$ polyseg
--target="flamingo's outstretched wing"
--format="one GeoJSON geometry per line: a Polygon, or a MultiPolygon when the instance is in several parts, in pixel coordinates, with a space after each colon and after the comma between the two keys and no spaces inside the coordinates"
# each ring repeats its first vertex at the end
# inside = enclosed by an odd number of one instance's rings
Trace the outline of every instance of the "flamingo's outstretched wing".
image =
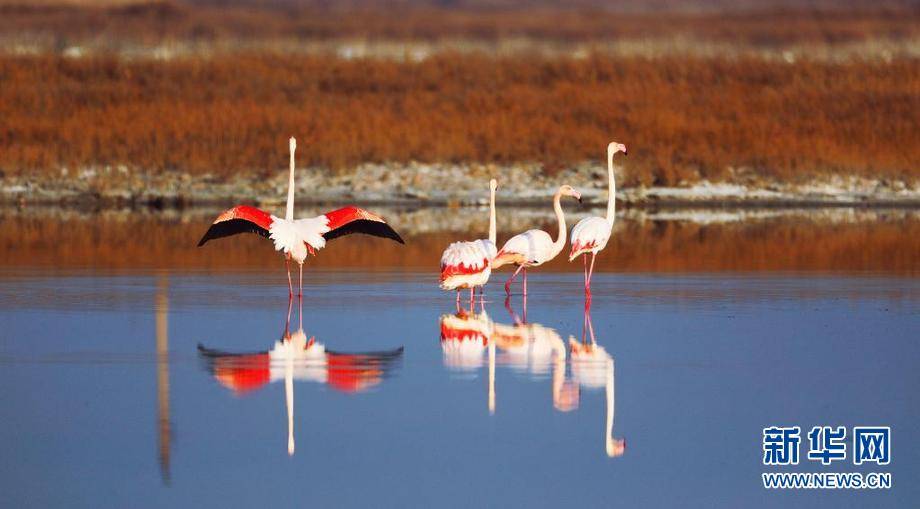
{"type": "Polygon", "coordinates": [[[198,243],[199,248],[210,240],[247,232],[256,233],[267,238],[272,221],[270,214],[258,208],[243,205],[234,207],[225,211],[219,215],[198,243]]]}
{"type": "Polygon", "coordinates": [[[328,241],[348,234],[359,233],[390,239],[404,245],[404,242],[400,235],[379,216],[357,207],[349,206],[324,214],[328,221],[329,230],[322,236],[328,241]]]}

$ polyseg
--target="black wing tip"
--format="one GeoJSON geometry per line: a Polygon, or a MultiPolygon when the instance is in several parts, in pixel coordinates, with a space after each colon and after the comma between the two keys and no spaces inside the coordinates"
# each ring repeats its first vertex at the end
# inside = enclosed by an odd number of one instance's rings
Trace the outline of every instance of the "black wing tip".
{"type": "Polygon", "coordinates": [[[246,219],[235,218],[227,220],[216,222],[210,225],[208,229],[198,243],[196,247],[201,247],[209,241],[241,233],[255,233],[263,237],[269,237],[269,231],[266,229],[246,219]]]}
{"type": "Polygon", "coordinates": [[[389,224],[384,221],[373,220],[369,219],[359,219],[345,224],[324,234],[323,237],[327,240],[331,240],[346,235],[358,233],[390,239],[404,245],[405,241],[402,238],[389,224]]]}
{"type": "Polygon", "coordinates": [[[394,229],[388,225],[387,225],[392,233],[391,239],[397,242],[402,245],[406,245],[404,240],[395,229],[394,229]]]}

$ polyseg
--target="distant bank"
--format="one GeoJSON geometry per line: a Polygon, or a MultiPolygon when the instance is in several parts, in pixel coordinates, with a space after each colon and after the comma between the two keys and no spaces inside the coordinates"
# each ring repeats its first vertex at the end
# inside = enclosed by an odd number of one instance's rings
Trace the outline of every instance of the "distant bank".
{"type": "MultiPolygon", "coordinates": [[[[500,206],[529,206],[546,204],[558,184],[568,183],[581,191],[587,205],[604,205],[607,195],[606,171],[599,161],[549,173],[539,164],[497,165],[411,164],[364,164],[349,172],[337,172],[315,168],[300,168],[297,173],[298,203],[353,203],[418,206],[472,206],[485,204],[488,196],[488,179],[494,177],[499,180],[498,201],[500,206]]],[[[56,205],[99,208],[126,207],[178,208],[219,205],[238,202],[279,205],[287,186],[285,172],[279,171],[267,177],[252,175],[220,176],[213,174],[192,175],[180,172],[137,172],[124,167],[103,167],[53,175],[0,176],[0,205],[56,205]]],[[[617,198],[626,207],[800,207],[845,206],[920,207],[920,181],[852,176],[829,176],[818,179],[789,182],[738,172],[729,179],[718,181],[701,180],[666,186],[632,184],[618,187],[617,198]]]]}

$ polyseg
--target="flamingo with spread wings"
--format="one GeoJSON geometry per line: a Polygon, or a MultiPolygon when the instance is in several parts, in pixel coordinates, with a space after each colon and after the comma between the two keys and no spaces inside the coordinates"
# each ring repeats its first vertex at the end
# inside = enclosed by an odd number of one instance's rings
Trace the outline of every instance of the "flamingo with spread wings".
{"type": "Polygon", "coordinates": [[[256,233],[273,241],[275,250],[283,252],[287,269],[289,286],[289,296],[293,297],[293,288],[290,273],[290,263],[292,259],[299,264],[300,272],[300,297],[303,293],[302,268],[308,254],[315,255],[316,250],[323,248],[328,240],[354,233],[361,233],[389,239],[405,244],[398,233],[379,216],[355,206],[348,206],[312,218],[294,219],[294,182],[296,141],[293,137],[289,139],[290,153],[290,173],[285,218],[280,218],[255,207],[243,205],[234,207],[220,214],[198,243],[199,248],[211,240],[247,232],[256,233]]]}
{"type": "Polygon", "coordinates": [[[625,145],[612,141],[608,146],[607,152],[608,174],[608,201],[606,217],[595,216],[582,219],[573,227],[571,235],[571,251],[569,257],[570,262],[580,255],[583,255],[584,267],[584,282],[586,295],[589,299],[591,293],[590,285],[596,254],[605,248],[610,238],[615,218],[615,199],[616,187],[613,166],[613,157],[617,152],[621,152],[626,156],[627,150],[625,145]],[[587,261],[587,253],[591,254],[590,270],[587,261]]]}

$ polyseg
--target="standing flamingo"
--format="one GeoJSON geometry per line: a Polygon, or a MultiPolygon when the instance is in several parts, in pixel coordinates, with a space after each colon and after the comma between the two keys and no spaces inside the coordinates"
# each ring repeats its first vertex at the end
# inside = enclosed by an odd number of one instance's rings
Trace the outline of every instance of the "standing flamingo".
{"type": "Polygon", "coordinates": [[[294,219],[294,182],[296,141],[293,137],[289,139],[290,155],[290,173],[285,218],[279,218],[255,207],[240,205],[227,210],[220,214],[198,243],[199,248],[210,240],[247,232],[256,233],[273,241],[275,250],[284,252],[289,284],[289,297],[293,297],[293,289],[290,272],[290,260],[297,262],[300,269],[300,290],[298,295],[302,297],[302,266],[308,254],[315,255],[315,251],[324,247],[327,240],[353,233],[361,233],[391,239],[403,244],[402,238],[381,217],[362,209],[352,206],[341,208],[313,218],[294,219]]]}
{"type": "Polygon", "coordinates": [[[492,270],[507,264],[514,264],[518,267],[505,284],[506,294],[510,295],[510,287],[517,274],[523,270],[523,295],[527,296],[527,268],[541,265],[555,258],[563,248],[567,239],[567,235],[565,219],[561,204],[561,196],[571,196],[581,201],[581,194],[569,185],[563,185],[558,189],[553,198],[553,205],[558,223],[558,231],[557,238],[554,242],[548,233],[541,230],[533,229],[514,236],[507,241],[492,261],[492,270]]]}
{"type": "Polygon", "coordinates": [[[489,280],[491,272],[491,261],[496,255],[496,229],[495,194],[497,187],[497,182],[494,178],[489,181],[490,189],[490,217],[488,239],[482,240],[454,242],[448,246],[442,255],[440,265],[440,287],[445,290],[457,290],[457,303],[459,307],[460,289],[470,288],[471,313],[472,309],[475,288],[479,286],[481,294],[484,286],[489,280]]]}
{"type": "Polygon", "coordinates": [[[613,157],[618,152],[623,152],[626,156],[627,150],[625,145],[615,142],[611,142],[607,149],[608,177],[609,186],[607,212],[606,217],[593,216],[581,220],[572,228],[571,241],[572,246],[569,258],[570,262],[578,256],[583,254],[584,266],[584,282],[586,295],[590,297],[591,293],[590,285],[596,254],[605,248],[610,238],[615,217],[615,199],[616,187],[613,166],[613,157]],[[587,261],[587,253],[591,253],[590,270],[587,261]]]}

